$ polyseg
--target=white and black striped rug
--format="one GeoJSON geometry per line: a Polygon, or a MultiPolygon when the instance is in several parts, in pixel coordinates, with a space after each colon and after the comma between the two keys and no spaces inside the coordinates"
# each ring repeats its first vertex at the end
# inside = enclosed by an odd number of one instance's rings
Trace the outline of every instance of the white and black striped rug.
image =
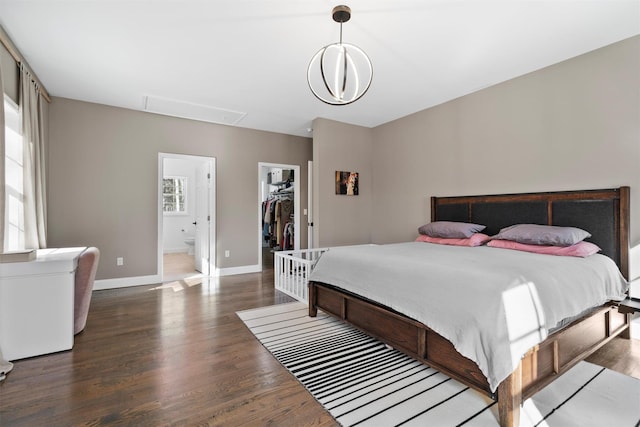
{"type": "MultiPolygon", "coordinates": [[[[385,345],[361,332],[320,312],[316,318],[307,317],[307,305],[295,302],[239,312],[237,314],[260,341],[307,389],[334,417],[342,426],[398,426],[402,425],[431,426],[497,426],[497,405],[487,397],[385,345]]],[[[596,426],[600,427],[617,426],[640,427],[640,380],[582,361],[568,372],[525,403],[521,413],[521,426],[596,426]]]]}

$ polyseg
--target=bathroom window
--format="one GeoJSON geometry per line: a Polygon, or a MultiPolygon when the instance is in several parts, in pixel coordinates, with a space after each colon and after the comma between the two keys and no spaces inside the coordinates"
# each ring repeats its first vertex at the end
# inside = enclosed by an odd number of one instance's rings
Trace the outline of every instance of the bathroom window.
{"type": "Polygon", "coordinates": [[[187,193],[186,191],[187,181],[186,177],[175,176],[177,177],[167,177],[163,178],[163,212],[166,214],[187,214],[187,193]]]}

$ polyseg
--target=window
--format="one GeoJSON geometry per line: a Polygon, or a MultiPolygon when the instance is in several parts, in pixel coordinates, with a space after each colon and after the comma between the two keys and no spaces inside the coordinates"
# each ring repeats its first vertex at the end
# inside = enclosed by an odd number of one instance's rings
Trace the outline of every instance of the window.
{"type": "Polygon", "coordinates": [[[11,99],[6,96],[4,98],[5,122],[5,174],[6,196],[5,225],[5,250],[17,250],[24,249],[25,241],[24,202],[23,167],[23,139],[21,133],[21,126],[19,108],[11,99]]]}
{"type": "Polygon", "coordinates": [[[166,214],[187,214],[186,203],[186,185],[187,177],[165,177],[163,180],[163,212],[166,214]]]}

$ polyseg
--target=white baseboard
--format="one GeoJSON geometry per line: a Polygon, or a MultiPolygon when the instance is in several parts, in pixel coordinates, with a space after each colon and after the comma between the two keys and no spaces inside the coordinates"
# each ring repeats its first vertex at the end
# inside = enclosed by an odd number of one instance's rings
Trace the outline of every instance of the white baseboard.
{"type": "MultiPolygon", "coordinates": [[[[138,286],[142,285],[157,284],[162,282],[160,275],[151,275],[147,276],[127,277],[122,278],[95,280],[93,290],[100,290],[138,286]]],[[[261,265],[255,264],[257,265],[252,265],[224,268],[220,268],[216,270],[215,276],[226,276],[261,272],[262,270],[261,265]]]]}
{"type": "Polygon", "coordinates": [[[188,253],[189,247],[185,246],[184,247],[172,248],[167,248],[163,249],[163,254],[183,253],[188,253]]]}
{"type": "Polygon", "coordinates": [[[262,271],[261,265],[255,264],[257,265],[251,265],[235,267],[221,268],[216,269],[216,276],[224,276],[244,274],[260,272],[262,271]]]}
{"type": "Polygon", "coordinates": [[[152,284],[157,284],[161,282],[161,277],[158,275],[151,275],[147,276],[143,276],[109,279],[95,280],[93,290],[101,290],[136,286],[152,284]]]}

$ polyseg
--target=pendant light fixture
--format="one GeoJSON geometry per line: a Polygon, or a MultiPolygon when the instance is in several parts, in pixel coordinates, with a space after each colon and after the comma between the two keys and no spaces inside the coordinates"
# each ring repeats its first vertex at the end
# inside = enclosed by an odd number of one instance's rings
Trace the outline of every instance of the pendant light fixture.
{"type": "Polygon", "coordinates": [[[312,93],[320,100],[331,105],[346,105],[354,102],[361,98],[367,91],[371,84],[373,72],[371,61],[363,50],[354,45],[342,42],[342,24],[351,18],[351,9],[344,5],[335,6],[332,12],[333,21],[340,23],[340,41],[326,46],[319,50],[312,58],[307,71],[307,80],[312,93]]]}

